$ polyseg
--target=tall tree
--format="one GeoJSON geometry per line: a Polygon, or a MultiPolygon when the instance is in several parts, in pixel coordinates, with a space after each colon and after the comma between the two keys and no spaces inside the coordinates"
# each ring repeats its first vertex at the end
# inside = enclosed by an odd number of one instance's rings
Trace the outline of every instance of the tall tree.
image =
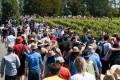
{"type": "Polygon", "coordinates": [[[23,10],[24,8],[24,13],[27,14],[31,15],[34,14],[35,6],[33,2],[35,1],[33,0],[25,0],[24,3],[23,10]]]}
{"type": "Polygon", "coordinates": [[[2,6],[1,5],[2,1],[0,0],[0,18],[2,13],[1,10],[2,6]]]}
{"type": "Polygon", "coordinates": [[[67,5],[70,10],[72,13],[72,15],[82,15],[84,13],[85,9],[84,4],[84,0],[68,0],[67,5]]]}
{"type": "Polygon", "coordinates": [[[19,1],[20,13],[23,14],[23,13],[24,1],[26,0],[19,0],[19,1]]]}
{"type": "Polygon", "coordinates": [[[12,18],[16,18],[17,22],[19,21],[19,15],[20,17],[19,8],[18,1],[16,0],[2,0],[2,18],[4,23],[7,19],[12,18]]]}
{"type": "Polygon", "coordinates": [[[91,14],[91,15],[100,17],[105,16],[107,16],[110,9],[109,2],[109,0],[86,0],[86,4],[87,12],[88,10],[91,14]]]}
{"type": "Polygon", "coordinates": [[[47,15],[48,16],[53,16],[53,14],[59,15],[60,13],[61,6],[60,1],[61,0],[25,0],[24,11],[26,14],[32,14],[30,15],[35,14],[37,14],[43,16],[47,15]]]}

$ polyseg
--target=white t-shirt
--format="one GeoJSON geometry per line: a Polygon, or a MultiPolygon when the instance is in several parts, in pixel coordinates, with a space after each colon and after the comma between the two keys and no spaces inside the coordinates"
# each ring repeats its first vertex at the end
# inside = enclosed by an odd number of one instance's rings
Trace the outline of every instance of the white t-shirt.
{"type": "Polygon", "coordinates": [[[105,56],[101,59],[105,61],[110,60],[108,58],[108,54],[110,53],[108,53],[112,47],[113,46],[109,43],[107,41],[104,45],[104,52],[105,56]]]}
{"type": "Polygon", "coordinates": [[[85,72],[84,74],[80,74],[78,73],[72,76],[71,76],[69,80],[95,80],[95,79],[94,75],[93,75],[89,73],[85,72]]]}
{"type": "Polygon", "coordinates": [[[6,41],[7,45],[15,45],[15,39],[17,38],[12,35],[9,35],[6,40],[8,41],[6,41]]]}

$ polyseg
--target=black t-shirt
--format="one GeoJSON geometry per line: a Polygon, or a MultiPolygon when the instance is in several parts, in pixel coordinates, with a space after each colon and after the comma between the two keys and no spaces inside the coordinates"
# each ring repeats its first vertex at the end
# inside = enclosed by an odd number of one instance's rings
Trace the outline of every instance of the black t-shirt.
{"type": "Polygon", "coordinates": [[[2,31],[3,36],[7,36],[8,34],[8,28],[3,28],[2,31]]]}

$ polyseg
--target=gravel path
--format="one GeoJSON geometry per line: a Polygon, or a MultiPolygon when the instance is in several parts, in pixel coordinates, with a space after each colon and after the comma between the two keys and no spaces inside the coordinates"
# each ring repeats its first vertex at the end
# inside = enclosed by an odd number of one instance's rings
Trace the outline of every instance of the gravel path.
{"type": "MultiPolygon", "coordinates": [[[[0,38],[0,65],[1,63],[2,58],[7,52],[7,51],[5,47],[5,44],[1,42],[1,36],[0,38]]],[[[4,80],[4,78],[1,78],[1,74],[0,76],[0,80],[4,80]]]]}

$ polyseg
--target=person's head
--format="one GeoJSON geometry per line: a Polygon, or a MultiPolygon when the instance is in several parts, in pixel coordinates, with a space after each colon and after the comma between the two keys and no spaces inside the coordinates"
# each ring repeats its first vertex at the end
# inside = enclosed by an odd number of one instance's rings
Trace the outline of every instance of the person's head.
{"type": "Polygon", "coordinates": [[[86,27],[83,28],[83,33],[87,33],[88,32],[88,28],[86,27]]]}
{"type": "Polygon", "coordinates": [[[110,69],[109,71],[108,69],[103,79],[104,80],[120,80],[120,65],[113,65],[110,69]]]}
{"type": "Polygon", "coordinates": [[[109,40],[109,35],[107,33],[105,36],[104,34],[104,39],[105,41],[109,40]]]}
{"type": "Polygon", "coordinates": [[[58,63],[62,66],[64,65],[65,59],[64,61],[63,57],[58,57],[56,61],[58,63]]]}
{"type": "Polygon", "coordinates": [[[88,49],[90,53],[95,52],[94,46],[93,45],[89,45],[87,49],[88,49]]]}
{"type": "Polygon", "coordinates": [[[36,51],[37,47],[38,49],[37,44],[33,43],[32,43],[31,42],[31,47],[32,51],[36,51]]]}
{"type": "Polygon", "coordinates": [[[103,40],[103,36],[99,36],[98,41],[102,41],[103,40]]]}
{"type": "Polygon", "coordinates": [[[41,48],[43,45],[43,44],[42,40],[39,40],[37,44],[38,48],[41,49],[41,48]]]}
{"type": "Polygon", "coordinates": [[[87,64],[84,58],[80,57],[77,57],[74,62],[75,68],[77,72],[78,73],[82,73],[86,72],[87,64]]]}
{"type": "Polygon", "coordinates": [[[8,45],[8,49],[7,47],[8,52],[12,52],[14,48],[13,49],[13,45],[8,45]]]}
{"type": "Polygon", "coordinates": [[[46,32],[42,35],[45,37],[49,36],[48,35],[46,32]]]}
{"type": "Polygon", "coordinates": [[[23,42],[23,38],[20,36],[16,38],[16,42],[19,44],[23,42]]]}
{"type": "Polygon", "coordinates": [[[21,32],[21,28],[19,26],[17,29],[18,32],[21,32]]]}
{"type": "Polygon", "coordinates": [[[47,40],[45,40],[43,46],[44,44],[45,49],[46,48],[50,47],[50,42],[47,40]]]}
{"type": "Polygon", "coordinates": [[[36,43],[36,42],[35,38],[30,38],[30,43],[36,43]]]}
{"type": "Polygon", "coordinates": [[[64,41],[67,41],[68,39],[68,34],[65,34],[63,37],[64,41]]]}
{"type": "Polygon", "coordinates": [[[29,36],[32,38],[36,38],[36,33],[35,32],[31,32],[33,33],[29,36]]]}
{"type": "Polygon", "coordinates": [[[120,41],[120,36],[118,36],[116,37],[117,41],[120,41]]]}
{"type": "Polygon", "coordinates": [[[50,66],[50,73],[53,75],[58,75],[60,68],[60,64],[58,63],[51,63],[50,66]]]}
{"type": "Polygon", "coordinates": [[[80,54],[78,47],[73,47],[73,51],[71,53],[71,60],[74,61],[78,56],[79,58],[80,54]]]}
{"type": "Polygon", "coordinates": [[[90,54],[89,50],[87,49],[85,49],[82,54],[82,58],[83,56],[86,61],[89,60],[90,54]]]}

